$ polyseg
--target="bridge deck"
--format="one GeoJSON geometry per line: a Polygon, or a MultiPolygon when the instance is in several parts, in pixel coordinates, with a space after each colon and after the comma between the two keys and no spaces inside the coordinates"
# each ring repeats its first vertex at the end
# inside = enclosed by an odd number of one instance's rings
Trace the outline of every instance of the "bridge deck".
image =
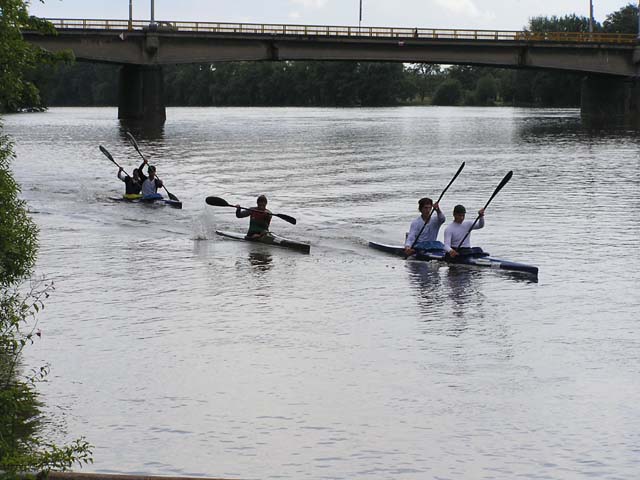
{"type": "MultiPolygon", "coordinates": [[[[217,33],[306,36],[342,37],[403,38],[466,40],[472,40],[558,42],[625,44],[638,44],[638,37],[633,34],[592,33],[584,32],[541,32],[519,31],[412,28],[301,25],[204,22],[160,21],[155,24],[159,31],[217,33]]],[[[105,30],[119,31],[148,30],[150,22],[142,20],[92,19],[70,19],[48,18],[56,29],[105,30]]]]}

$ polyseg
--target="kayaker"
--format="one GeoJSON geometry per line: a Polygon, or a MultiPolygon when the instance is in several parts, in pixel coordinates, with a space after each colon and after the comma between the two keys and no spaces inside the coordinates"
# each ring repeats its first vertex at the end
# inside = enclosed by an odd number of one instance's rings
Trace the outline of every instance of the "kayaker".
{"type": "Polygon", "coordinates": [[[120,167],[117,176],[118,178],[125,183],[125,194],[122,196],[127,199],[136,199],[141,197],[141,190],[142,180],[139,173],[141,168],[144,166],[144,162],[139,168],[134,168],[131,176],[127,175],[122,167],[120,167]]]}
{"type": "Polygon", "coordinates": [[[474,222],[470,220],[465,221],[466,210],[463,205],[455,205],[453,212],[454,221],[446,227],[444,233],[444,241],[445,249],[450,257],[454,257],[471,253],[475,253],[471,247],[471,235],[470,230],[473,224],[473,230],[484,228],[485,223],[484,218],[484,208],[478,211],[479,219],[474,226],[474,222]],[[458,246],[464,237],[464,241],[458,250],[458,246]]]}
{"type": "Polygon", "coordinates": [[[262,237],[269,232],[270,223],[272,216],[270,211],[266,209],[267,199],[265,195],[260,195],[257,199],[257,207],[250,209],[242,209],[239,205],[235,205],[236,209],[236,217],[241,218],[250,217],[250,222],[248,231],[246,235],[246,239],[253,239],[262,237]]]}
{"type": "Polygon", "coordinates": [[[155,176],[156,171],[156,167],[152,165],[148,165],[146,158],[142,165],[147,164],[147,171],[148,177],[144,175],[142,168],[139,169],[139,174],[142,180],[141,188],[142,194],[142,200],[148,200],[158,198],[163,198],[161,194],[157,193],[157,190],[163,186],[162,181],[155,176]]]}
{"type": "Polygon", "coordinates": [[[419,200],[418,205],[421,215],[412,221],[405,243],[405,254],[408,256],[412,255],[418,250],[427,250],[431,248],[442,248],[442,244],[436,241],[440,227],[447,219],[440,209],[438,203],[434,204],[431,198],[425,197],[419,200]],[[436,216],[431,213],[432,209],[436,211],[436,216]],[[427,226],[424,224],[428,220],[427,226]]]}

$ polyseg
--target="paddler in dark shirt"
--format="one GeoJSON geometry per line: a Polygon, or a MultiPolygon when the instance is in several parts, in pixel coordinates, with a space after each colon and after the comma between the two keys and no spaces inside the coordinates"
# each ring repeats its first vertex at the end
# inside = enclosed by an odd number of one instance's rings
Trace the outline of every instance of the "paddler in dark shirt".
{"type": "Polygon", "coordinates": [[[144,165],[144,161],[139,167],[133,170],[132,176],[127,175],[124,171],[122,167],[120,167],[117,175],[119,179],[125,183],[125,191],[124,198],[129,199],[136,199],[141,197],[142,180],[140,176],[140,171],[144,165]]]}
{"type": "Polygon", "coordinates": [[[238,205],[236,205],[236,217],[241,218],[250,217],[249,229],[246,236],[247,239],[257,239],[269,233],[269,227],[272,216],[270,211],[266,209],[267,199],[265,195],[260,195],[257,199],[257,207],[250,209],[243,209],[238,205]]]}

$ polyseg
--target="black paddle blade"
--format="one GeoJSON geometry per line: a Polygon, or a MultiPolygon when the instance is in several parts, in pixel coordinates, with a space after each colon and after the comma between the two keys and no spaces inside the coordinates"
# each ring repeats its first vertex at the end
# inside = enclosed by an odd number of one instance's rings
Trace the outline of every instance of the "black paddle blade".
{"type": "Polygon", "coordinates": [[[215,206],[219,206],[224,207],[231,206],[227,201],[219,197],[211,196],[205,198],[205,200],[208,205],[215,206]]]}
{"type": "Polygon", "coordinates": [[[493,199],[508,182],[509,182],[513,175],[513,171],[509,171],[505,176],[500,183],[496,188],[494,192],[486,204],[484,208],[486,209],[489,204],[493,199]]]}
{"type": "Polygon", "coordinates": [[[125,134],[127,137],[131,142],[136,150],[140,153],[139,147],[137,142],[136,140],[131,133],[127,131],[125,134]]]}
{"type": "Polygon", "coordinates": [[[285,221],[294,225],[296,225],[297,221],[295,218],[284,214],[272,214],[272,215],[282,219],[285,221]]]}
{"type": "Polygon", "coordinates": [[[101,145],[100,144],[99,148],[102,153],[110,160],[115,163],[115,161],[111,154],[106,149],[106,148],[101,145]]]}
{"type": "Polygon", "coordinates": [[[179,199],[174,195],[167,190],[166,191],[170,199],[175,201],[179,201],[179,199]]]}

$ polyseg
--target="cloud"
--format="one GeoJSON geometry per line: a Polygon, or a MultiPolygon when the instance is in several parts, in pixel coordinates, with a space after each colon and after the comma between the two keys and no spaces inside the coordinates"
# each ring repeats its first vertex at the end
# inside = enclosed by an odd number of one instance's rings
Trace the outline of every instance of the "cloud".
{"type": "Polygon", "coordinates": [[[305,8],[311,8],[320,9],[325,7],[328,2],[328,0],[289,0],[292,4],[296,5],[300,5],[304,7],[305,8]]]}
{"type": "Polygon", "coordinates": [[[435,0],[438,5],[454,14],[459,15],[482,18],[486,20],[493,19],[497,16],[492,12],[482,11],[475,5],[474,0],[435,0]]]}

